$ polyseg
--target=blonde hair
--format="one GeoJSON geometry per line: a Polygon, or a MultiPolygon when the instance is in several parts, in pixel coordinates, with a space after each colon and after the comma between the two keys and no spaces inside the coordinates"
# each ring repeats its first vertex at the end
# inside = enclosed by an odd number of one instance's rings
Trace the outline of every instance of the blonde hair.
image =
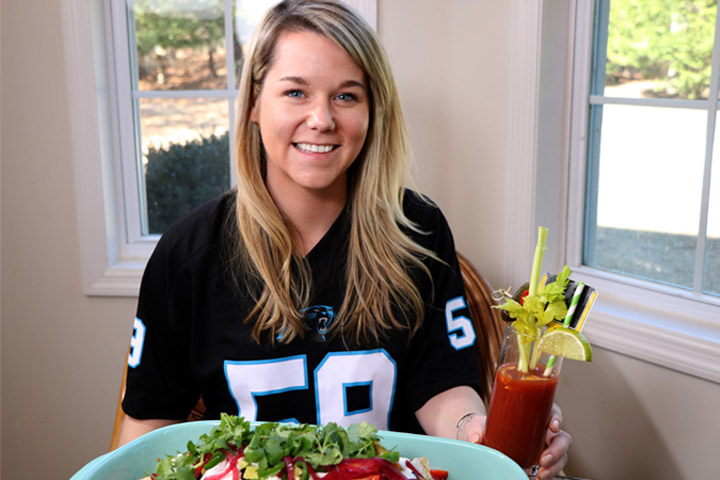
{"type": "Polygon", "coordinates": [[[309,31],[321,34],[343,48],[366,73],[370,95],[370,120],[365,145],[348,172],[348,211],[350,222],[347,263],[344,270],[346,284],[344,301],[329,331],[355,341],[379,341],[392,331],[406,329],[412,336],[423,320],[424,303],[410,272],[430,274],[421,258],[436,255],[414,242],[406,232],[418,232],[417,228],[404,214],[402,205],[409,168],[405,124],[394,80],[385,51],[374,33],[365,21],[338,0],[286,0],[272,8],[261,21],[252,40],[240,82],[236,134],[236,163],[237,193],[233,234],[236,238],[234,275],[238,288],[245,289],[249,274],[252,278],[250,290],[257,304],[245,320],[253,323],[253,338],[259,342],[265,337],[271,341],[289,342],[304,335],[307,330],[300,311],[308,305],[311,288],[311,275],[306,261],[294,254],[291,234],[264,183],[264,155],[258,126],[249,119],[252,106],[260,91],[266,74],[273,64],[275,46],[281,34],[288,31],[309,31]]]}

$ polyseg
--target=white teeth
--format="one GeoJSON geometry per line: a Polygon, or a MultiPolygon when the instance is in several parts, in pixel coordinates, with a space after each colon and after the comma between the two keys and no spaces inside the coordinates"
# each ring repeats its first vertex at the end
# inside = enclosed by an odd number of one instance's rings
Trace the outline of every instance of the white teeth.
{"type": "Polygon", "coordinates": [[[301,143],[296,143],[297,148],[304,152],[315,153],[326,153],[330,151],[334,148],[333,145],[321,145],[301,143]]]}

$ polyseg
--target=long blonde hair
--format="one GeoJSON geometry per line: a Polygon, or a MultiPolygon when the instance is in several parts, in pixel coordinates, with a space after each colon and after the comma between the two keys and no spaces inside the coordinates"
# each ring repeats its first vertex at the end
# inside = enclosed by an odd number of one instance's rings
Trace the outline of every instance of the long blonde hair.
{"type": "Polygon", "coordinates": [[[305,335],[306,329],[300,311],[308,305],[311,288],[311,275],[306,261],[294,254],[291,234],[264,183],[264,154],[258,126],[250,120],[250,112],[262,86],[266,74],[273,64],[275,47],[281,34],[288,31],[310,31],[323,35],[344,49],[367,75],[371,102],[369,127],[365,145],[348,172],[348,209],[350,220],[347,263],[344,270],[346,283],[344,301],[329,332],[356,341],[379,341],[393,330],[406,329],[413,335],[423,320],[424,304],[410,271],[430,273],[421,258],[436,255],[414,242],[405,232],[419,231],[403,212],[402,203],[409,172],[406,129],[395,83],[386,54],[375,34],[362,18],[341,2],[333,0],[285,0],[271,9],[259,24],[250,46],[240,83],[236,132],[236,161],[237,194],[232,234],[236,237],[233,270],[237,287],[245,290],[250,275],[250,290],[257,304],[245,320],[253,323],[253,339],[286,342],[305,335]]]}

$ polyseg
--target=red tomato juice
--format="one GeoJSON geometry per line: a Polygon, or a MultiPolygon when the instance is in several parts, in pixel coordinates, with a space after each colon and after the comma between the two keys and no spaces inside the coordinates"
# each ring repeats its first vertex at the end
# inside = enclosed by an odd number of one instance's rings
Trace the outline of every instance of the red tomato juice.
{"type": "Polygon", "coordinates": [[[526,373],[518,372],[515,364],[506,364],[499,367],[496,374],[489,407],[483,444],[500,451],[511,458],[523,468],[527,468],[537,464],[545,443],[545,437],[558,380],[556,372],[548,377],[542,376],[546,366],[537,366],[532,372],[526,373]]]}

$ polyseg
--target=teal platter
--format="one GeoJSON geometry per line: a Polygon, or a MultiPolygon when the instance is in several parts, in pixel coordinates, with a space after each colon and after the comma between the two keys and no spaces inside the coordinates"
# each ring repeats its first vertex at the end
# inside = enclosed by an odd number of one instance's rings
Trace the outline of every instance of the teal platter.
{"type": "MultiPolygon", "coordinates": [[[[449,480],[527,480],[527,476],[517,464],[500,452],[481,445],[429,436],[381,431],[382,442],[385,447],[390,448],[394,447],[403,457],[428,457],[432,468],[450,471],[449,480]]],[[[178,424],[162,428],[149,433],[118,449],[98,457],[79,470],[70,480],[139,480],[155,470],[157,459],[186,450],[187,441],[196,441],[202,434],[210,431],[217,421],[198,421],[178,424]]]]}

